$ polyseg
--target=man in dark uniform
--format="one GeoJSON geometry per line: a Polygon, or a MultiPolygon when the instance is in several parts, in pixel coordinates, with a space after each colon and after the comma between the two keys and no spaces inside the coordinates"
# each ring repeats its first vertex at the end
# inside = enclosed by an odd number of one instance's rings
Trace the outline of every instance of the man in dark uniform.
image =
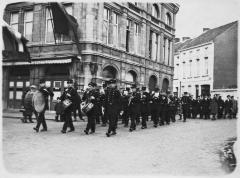
{"type": "Polygon", "coordinates": [[[121,96],[120,92],[117,88],[116,84],[116,80],[115,79],[111,79],[108,83],[109,83],[109,86],[106,92],[104,107],[104,111],[106,115],[106,117],[109,122],[109,127],[107,133],[106,132],[107,137],[110,137],[111,135],[115,135],[116,133],[117,122],[118,116],[120,112],[121,106],[121,96]]]}
{"type": "Polygon", "coordinates": [[[223,117],[224,105],[224,101],[223,101],[221,96],[219,96],[217,101],[218,105],[218,117],[217,115],[218,119],[219,119],[223,117]]]}
{"type": "Polygon", "coordinates": [[[150,102],[149,102],[151,105],[152,120],[155,128],[156,126],[157,128],[159,121],[159,116],[161,107],[160,106],[160,100],[161,102],[160,97],[159,88],[156,87],[150,98],[150,102]]]}
{"type": "Polygon", "coordinates": [[[64,121],[63,127],[61,131],[62,133],[66,133],[67,127],[70,127],[70,130],[67,132],[73,132],[75,129],[73,125],[72,117],[72,113],[76,104],[77,97],[78,93],[77,92],[73,87],[73,80],[71,79],[70,78],[67,82],[67,87],[61,96],[60,99],[62,102],[67,99],[71,101],[72,103],[71,105],[67,107],[64,111],[65,120],[64,121]]]}
{"type": "Polygon", "coordinates": [[[45,79],[40,79],[40,87],[39,91],[43,94],[45,101],[45,106],[44,110],[40,113],[39,114],[37,119],[37,123],[36,127],[32,128],[37,132],[38,132],[41,124],[42,124],[43,128],[41,131],[47,131],[47,125],[45,119],[45,111],[49,108],[48,103],[48,98],[49,96],[52,97],[54,96],[53,92],[49,89],[51,88],[47,88],[45,83],[45,79]]]}
{"type": "Polygon", "coordinates": [[[99,109],[97,104],[99,103],[100,99],[100,94],[96,89],[96,83],[92,82],[91,82],[88,84],[89,90],[84,93],[82,100],[86,102],[86,103],[90,103],[90,101],[93,105],[93,108],[87,113],[86,114],[88,118],[88,122],[85,131],[84,129],[85,134],[88,134],[89,130],[91,129],[91,130],[90,134],[95,133],[96,123],[97,118],[98,114],[98,109],[99,109]]]}
{"type": "Polygon", "coordinates": [[[183,122],[186,122],[188,112],[189,106],[189,101],[190,103],[189,98],[187,95],[187,92],[184,92],[184,96],[182,98],[182,102],[183,116],[183,122]]]}
{"type": "Polygon", "coordinates": [[[146,92],[146,87],[142,87],[140,102],[141,102],[140,106],[140,110],[142,121],[142,126],[141,128],[143,129],[147,128],[147,124],[149,112],[149,98],[150,100],[148,92],[146,92]]]}
{"type": "Polygon", "coordinates": [[[175,120],[175,116],[176,110],[175,112],[176,108],[176,103],[174,98],[173,95],[169,95],[168,111],[169,116],[169,120],[171,120],[173,122],[177,121],[175,120]]]}
{"type": "Polygon", "coordinates": [[[225,102],[225,109],[224,118],[226,118],[228,114],[228,117],[230,119],[232,119],[232,107],[233,105],[230,95],[227,95],[227,100],[225,102]]]}
{"type": "Polygon", "coordinates": [[[202,101],[202,108],[204,119],[209,119],[209,112],[210,102],[207,96],[204,96],[203,100],[202,101]]]}
{"type": "MultiPolygon", "coordinates": [[[[81,98],[79,94],[77,94],[76,97],[76,103],[74,105],[73,113],[74,117],[74,121],[77,121],[77,111],[78,113],[79,119],[84,121],[84,118],[83,120],[82,115],[80,105],[82,101],[81,102],[81,98]]],[[[77,90],[75,87],[74,89],[77,91],[77,90]]]]}
{"type": "Polygon", "coordinates": [[[131,121],[131,123],[129,131],[132,132],[134,130],[136,130],[136,123],[138,116],[139,118],[140,112],[140,100],[141,96],[140,92],[137,88],[136,84],[133,84],[131,88],[132,88],[132,94],[129,100],[129,109],[131,121]]]}
{"type": "Polygon", "coordinates": [[[129,117],[129,100],[130,96],[129,94],[129,90],[125,89],[127,90],[123,90],[122,96],[121,99],[121,107],[123,112],[121,118],[122,118],[122,122],[124,125],[124,127],[128,127],[129,117]]]}
{"type": "MultiPolygon", "coordinates": [[[[108,85],[108,81],[104,81],[102,84],[103,90],[104,91],[100,92],[100,96],[101,108],[103,108],[105,103],[106,98],[106,94],[108,85]]],[[[102,115],[102,125],[100,126],[105,127],[107,123],[106,110],[105,111],[102,115]]]]}

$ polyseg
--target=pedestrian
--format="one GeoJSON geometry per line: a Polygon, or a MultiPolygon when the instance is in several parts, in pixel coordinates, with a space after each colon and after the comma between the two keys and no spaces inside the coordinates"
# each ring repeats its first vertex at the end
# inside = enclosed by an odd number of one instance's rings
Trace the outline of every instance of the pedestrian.
{"type": "Polygon", "coordinates": [[[236,117],[238,110],[238,104],[237,100],[234,99],[234,96],[231,97],[232,103],[232,114],[233,118],[237,118],[236,117]]]}
{"type": "Polygon", "coordinates": [[[56,113],[55,114],[55,120],[56,122],[60,121],[64,111],[64,107],[62,101],[61,103],[60,97],[57,97],[57,103],[55,105],[54,109],[56,113]]]}
{"type": "MultiPolygon", "coordinates": [[[[83,119],[80,106],[82,101],[81,102],[81,98],[79,94],[77,93],[75,100],[76,101],[73,106],[73,111],[74,121],[77,121],[77,114],[78,112],[78,116],[80,120],[84,121],[84,119],[83,119]]],[[[77,91],[75,87],[74,89],[77,91]]]]}
{"type": "Polygon", "coordinates": [[[122,108],[121,110],[123,111],[121,116],[122,120],[122,122],[124,125],[124,127],[128,127],[129,119],[129,106],[128,108],[130,95],[129,92],[129,90],[124,90],[121,97],[121,108],[122,108]]]}
{"type": "Polygon", "coordinates": [[[106,136],[109,137],[112,135],[116,135],[117,122],[118,116],[120,112],[121,108],[121,96],[120,92],[117,88],[116,80],[115,79],[111,79],[108,83],[108,88],[106,92],[104,107],[104,111],[106,115],[106,117],[109,122],[109,126],[106,136]]]}
{"type": "Polygon", "coordinates": [[[202,101],[202,110],[204,118],[205,119],[209,119],[209,114],[210,102],[207,97],[208,96],[204,96],[204,97],[202,101]]]}
{"type": "Polygon", "coordinates": [[[72,119],[72,113],[74,109],[74,105],[76,104],[77,92],[74,88],[73,85],[73,80],[71,79],[70,78],[67,82],[67,87],[61,96],[60,99],[63,103],[68,103],[65,106],[64,115],[65,117],[63,126],[61,131],[64,135],[66,132],[68,126],[71,129],[67,132],[71,132],[75,131],[75,130],[72,119]]]}
{"type": "Polygon", "coordinates": [[[82,100],[88,105],[92,105],[91,109],[88,111],[86,113],[88,120],[87,125],[85,131],[84,129],[85,134],[88,134],[89,130],[91,130],[90,134],[96,133],[95,132],[96,126],[96,122],[98,114],[98,108],[97,104],[100,100],[100,94],[96,89],[97,84],[93,82],[90,82],[88,85],[89,88],[88,89],[84,94],[82,100]]]}
{"type": "Polygon", "coordinates": [[[162,107],[160,105],[160,100],[161,102],[160,96],[161,98],[159,89],[160,88],[156,87],[150,98],[151,110],[151,118],[153,122],[153,125],[155,128],[158,127],[159,121],[160,110],[162,107]]]}
{"type": "Polygon", "coordinates": [[[224,102],[221,96],[219,96],[217,101],[218,105],[218,119],[219,119],[223,117],[224,106],[224,102]]]}
{"type": "Polygon", "coordinates": [[[226,99],[224,106],[225,104],[225,109],[224,118],[226,118],[228,116],[229,119],[232,119],[232,109],[233,105],[230,95],[227,95],[227,101],[226,99]]]}
{"type": "Polygon", "coordinates": [[[184,92],[184,96],[182,98],[181,102],[182,102],[183,116],[183,122],[186,122],[188,112],[189,106],[190,101],[188,95],[187,97],[187,92],[184,92]]]}
{"type": "Polygon", "coordinates": [[[149,108],[148,104],[149,106],[149,95],[147,91],[146,93],[146,87],[142,87],[140,95],[140,112],[142,120],[142,125],[141,129],[145,129],[147,128],[148,112],[149,114],[148,108],[149,110],[148,106],[149,108]]]}
{"type": "Polygon", "coordinates": [[[106,98],[106,93],[108,85],[107,81],[104,81],[102,84],[103,90],[100,91],[100,97],[101,105],[102,113],[103,113],[101,118],[102,120],[102,125],[100,126],[105,127],[106,127],[107,121],[106,112],[107,111],[103,112],[104,105],[106,98]]]}
{"type": "Polygon", "coordinates": [[[132,91],[132,95],[130,96],[129,103],[129,110],[131,122],[129,131],[131,132],[135,130],[136,130],[136,126],[137,118],[139,117],[141,110],[140,112],[141,107],[140,109],[141,103],[141,95],[139,89],[136,84],[133,84],[131,87],[132,91]]]}
{"type": "Polygon", "coordinates": [[[42,112],[38,114],[37,123],[36,127],[32,128],[37,132],[38,132],[41,124],[43,127],[44,128],[39,131],[43,131],[41,132],[46,131],[47,131],[47,126],[45,118],[45,112],[48,108],[49,110],[48,100],[48,96],[53,97],[54,95],[51,89],[47,87],[46,88],[46,83],[45,79],[40,79],[39,84],[40,85],[39,92],[41,92],[44,98],[45,104],[45,106],[42,112]]]}
{"type": "Polygon", "coordinates": [[[210,103],[210,108],[212,116],[212,120],[216,120],[216,116],[218,112],[218,105],[216,95],[214,95],[214,96],[210,103]]]}
{"type": "Polygon", "coordinates": [[[177,121],[175,119],[175,112],[176,114],[175,109],[176,107],[176,103],[173,96],[171,94],[169,97],[169,101],[168,105],[169,109],[168,108],[169,112],[168,110],[169,117],[169,119],[172,123],[173,122],[177,121]]]}

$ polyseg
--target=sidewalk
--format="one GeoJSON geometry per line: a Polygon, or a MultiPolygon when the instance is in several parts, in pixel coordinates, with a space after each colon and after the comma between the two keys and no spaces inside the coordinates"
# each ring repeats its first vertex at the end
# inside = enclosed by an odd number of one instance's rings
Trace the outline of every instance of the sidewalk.
{"type": "MultiPolygon", "coordinates": [[[[5,118],[12,118],[19,119],[23,117],[22,111],[21,113],[19,110],[19,109],[10,109],[2,111],[2,117],[5,118]]],[[[55,118],[55,111],[46,111],[45,114],[45,118],[48,120],[54,120],[55,118]]],[[[33,118],[35,118],[35,116],[33,113],[33,118]]]]}

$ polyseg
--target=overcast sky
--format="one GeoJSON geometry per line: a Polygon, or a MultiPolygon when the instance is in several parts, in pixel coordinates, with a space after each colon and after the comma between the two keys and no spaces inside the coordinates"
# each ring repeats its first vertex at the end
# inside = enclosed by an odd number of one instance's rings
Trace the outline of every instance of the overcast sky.
{"type": "Polygon", "coordinates": [[[176,17],[176,37],[181,38],[184,36],[194,38],[192,37],[196,37],[202,33],[202,29],[206,27],[207,28],[213,28],[232,22],[240,19],[240,0],[182,0],[177,2],[180,6],[179,12],[176,17]]]}

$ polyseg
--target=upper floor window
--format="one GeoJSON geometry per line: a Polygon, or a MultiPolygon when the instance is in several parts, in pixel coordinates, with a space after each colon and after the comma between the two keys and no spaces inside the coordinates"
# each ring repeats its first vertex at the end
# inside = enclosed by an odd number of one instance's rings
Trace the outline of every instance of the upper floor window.
{"type": "Polygon", "coordinates": [[[129,48],[130,38],[130,34],[131,20],[128,19],[127,23],[126,32],[126,51],[129,52],[129,48]]]}
{"type": "Polygon", "coordinates": [[[208,57],[205,57],[205,59],[204,64],[205,62],[204,67],[204,74],[207,75],[208,73],[208,57]]]}
{"type": "Polygon", "coordinates": [[[140,27],[138,23],[134,23],[134,51],[135,53],[139,53],[139,43],[140,31],[140,27]]]}
{"type": "Polygon", "coordinates": [[[45,39],[46,43],[53,43],[54,41],[53,26],[52,12],[50,8],[48,7],[46,10],[46,30],[45,39]]]}
{"type": "Polygon", "coordinates": [[[18,31],[18,24],[19,20],[18,22],[19,17],[19,13],[17,12],[13,12],[12,14],[11,12],[10,25],[15,31],[18,31]]]}
{"type": "Polygon", "coordinates": [[[156,17],[154,18],[159,18],[159,13],[160,15],[158,5],[157,4],[153,4],[152,11],[152,16],[156,17]]]}
{"type": "Polygon", "coordinates": [[[104,9],[104,15],[103,19],[104,17],[103,30],[103,42],[106,44],[108,44],[109,34],[109,25],[110,17],[110,13],[109,9],[105,8],[104,9]]]}
{"type": "Polygon", "coordinates": [[[24,14],[24,36],[30,41],[32,41],[32,37],[33,23],[33,12],[32,10],[30,11],[25,11],[24,14]]]}
{"type": "Polygon", "coordinates": [[[172,25],[172,19],[170,14],[168,13],[166,13],[166,24],[170,26],[172,25]]]}
{"type": "Polygon", "coordinates": [[[118,32],[119,34],[118,29],[118,15],[115,13],[113,13],[113,44],[116,46],[118,46],[118,32]]]}

